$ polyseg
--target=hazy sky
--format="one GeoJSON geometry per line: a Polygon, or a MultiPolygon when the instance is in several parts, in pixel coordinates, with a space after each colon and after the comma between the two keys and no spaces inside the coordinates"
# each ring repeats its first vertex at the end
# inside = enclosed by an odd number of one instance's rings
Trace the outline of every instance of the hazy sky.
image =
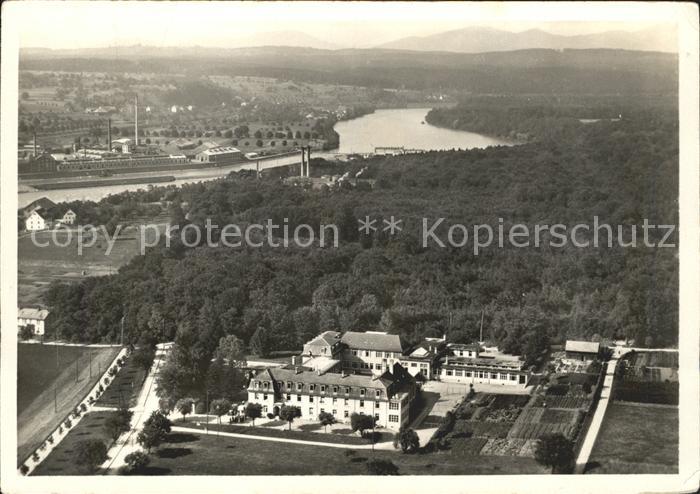
{"type": "Polygon", "coordinates": [[[341,2],[247,2],[61,2],[23,1],[3,4],[3,17],[7,14],[6,8],[16,11],[20,35],[20,45],[25,47],[76,48],[137,44],[161,46],[195,45],[206,46],[230,46],[232,41],[256,33],[280,31],[299,31],[342,47],[363,47],[372,46],[406,36],[425,35],[475,25],[481,25],[517,31],[538,27],[559,34],[580,34],[615,29],[632,31],[675,20],[677,14],[673,4],[631,3],[551,3],[547,5],[528,3],[469,3],[447,2],[423,3],[341,2]]]}

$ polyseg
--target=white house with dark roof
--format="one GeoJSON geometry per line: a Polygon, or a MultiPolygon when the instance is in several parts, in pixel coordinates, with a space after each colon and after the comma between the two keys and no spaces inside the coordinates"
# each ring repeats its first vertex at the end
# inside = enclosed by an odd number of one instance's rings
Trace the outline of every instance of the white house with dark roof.
{"type": "Polygon", "coordinates": [[[34,327],[34,335],[39,336],[43,336],[45,333],[45,322],[49,315],[49,311],[45,309],[23,308],[18,311],[18,330],[32,324],[34,327]]]}
{"type": "Polygon", "coordinates": [[[370,331],[366,332],[349,332],[343,334],[341,338],[343,346],[341,357],[343,368],[349,372],[381,374],[392,368],[394,364],[399,362],[403,354],[403,345],[398,335],[392,335],[385,332],[370,331]]]}
{"type": "Polygon", "coordinates": [[[416,392],[415,380],[399,365],[395,365],[391,370],[378,375],[366,375],[315,371],[305,366],[289,366],[282,368],[272,368],[259,372],[250,382],[248,388],[248,401],[262,405],[264,414],[269,413],[277,414],[283,405],[300,407],[302,419],[316,421],[321,411],[333,414],[339,422],[348,422],[353,413],[370,415],[375,418],[377,426],[397,430],[408,423],[410,406],[416,392]]]}

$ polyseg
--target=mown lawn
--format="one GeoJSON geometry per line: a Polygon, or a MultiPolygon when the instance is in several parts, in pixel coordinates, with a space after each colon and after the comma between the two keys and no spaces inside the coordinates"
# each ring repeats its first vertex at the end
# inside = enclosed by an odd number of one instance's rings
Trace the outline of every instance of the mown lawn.
{"type": "MultiPolygon", "coordinates": [[[[250,426],[224,424],[220,425],[216,424],[209,424],[208,429],[212,431],[220,430],[224,432],[256,436],[275,437],[309,441],[334,443],[336,444],[359,445],[366,445],[370,444],[369,438],[364,438],[354,434],[338,434],[318,432],[313,432],[306,430],[282,430],[261,426],[252,427],[250,426]]],[[[173,425],[181,427],[186,427],[201,430],[205,429],[203,424],[198,425],[192,421],[184,422],[180,421],[176,421],[173,425]]],[[[376,442],[388,441],[393,439],[393,434],[385,431],[383,432],[375,431],[376,438],[376,442]]],[[[322,426],[316,429],[321,430],[322,426]]]]}
{"type": "Polygon", "coordinates": [[[101,440],[109,447],[112,442],[104,430],[104,424],[107,417],[117,412],[88,412],[81,420],[57,446],[49,455],[32,473],[32,475],[84,475],[86,474],[74,460],[76,446],[80,441],[88,439],[97,439],[101,440]]]}
{"type": "Polygon", "coordinates": [[[595,443],[586,473],[676,473],[678,469],[678,409],[674,407],[647,406],[613,402],[608,409],[596,443],[595,443]]]}
{"type": "MultiPolygon", "coordinates": [[[[151,463],[144,474],[149,475],[367,475],[365,462],[374,456],[371,450],[350,450],[338,448],[281,443],[249,439],[242,439],[176,432],[170,434],[168,442],[161,446],[158,452],[153,452],[151,463]]],[[[392,460],[399,468],[399,473],[403,475],[513,474],[540,474],[548,472],[529,458],[471,456],[467,458],[440,453],[407,455],[392,451],[375,451],[374,457],[392,460]]]]}
{"type": "Polygon", "coordinates": [[[113,407],[117,408],[123,406],[131,407],[135,406],[147,374],[146,370],[135,363],[130,357],[119,371],[114,379],[97,401],[97,405],[107,407],[113,407]]]}

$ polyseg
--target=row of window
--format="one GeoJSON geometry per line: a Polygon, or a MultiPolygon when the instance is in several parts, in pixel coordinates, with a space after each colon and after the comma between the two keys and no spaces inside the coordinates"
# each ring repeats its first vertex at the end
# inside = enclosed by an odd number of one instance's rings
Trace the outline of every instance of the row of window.
{"type": "Polygon", "coordinates": [[[376,363],[376,364],[364,362],[359,362],[351,361],[353,362],[343,361],[343,366],[347,368],[362,369],[367,369],[371,370],[374,369],[379,370],[383,370],[388,368],[387,362],[381,363],[376,363]]]}
{"type": "MultiPolygon", "coordinates": [[[[336,395],[341,391],[341,387],[337,386],[333,386],[319,385],[320,393],[324,394],[332,391],[332,394],[336,395]]],[[[304,391],[304,383],[294,383],[290,381],[286,383],[286,391],[293,391],[295,388],[298,393],[304,391]]],[[[263,381],[261,386],[259,381],[255,381],[255,389],[272,390],[269,381],[263,381]]],[[[371,390],[367,390],[364,388],[360,388],[359,393],[361,397],[371,395],[371,390]]],[[[383,390],[374,390],[374,397],[378,399],[382,398],[383,394],[383,390]]],[[[307,389],[308,392],[313,392],[317,389],[315,384],[308,384],[307,389]]],[[[343,387],[344,394],[348,396],[351,392],[351,387],[343,387]]]]}
{"type": "Polygon", "coordinates": [[[466,377],[485,378],[517,381],[517,376],[516,374],[498,373],[492,373],[481,371],[473,371],[451,370],[447,369],[449,370],[445,370],[445,375],[448,376],[462,377],[462,376],[466,377]]]}
{"type": "MultiPolygon", "coordinates": [[[[389,410],[399,410],[399,402],[389,402],[389,410]]],[[[359,400],[359,407],[364,409],[365,405],[365,400],[359,400]]],[[[314,396],[308,396],[308,403],[314,403],[314,396]]],[[[343,399],[343,406],[349,406],[349,399],[343,399]]],[[[268,394],[262,394],[262,400],[267,402],[268,398],[268,394]]],[[[296,395],[296,401],[301,403],[302,399],[302,395],[296,395]]],[[[286,396],[286,401],[292,401],[292,395],[288,394],[286,396]]],[[[258,393],[254,393],[254,399],[256,400],[260,399],[260,395],[258,393]]],[[[325,402],[323,397],[319,397],[319,403],[324,404],[325,402]]],[[[332,398],[332,403],[335,404],[338,402],[338,398],[332,398]]],[[[375,402],[375,408],[380,408],[380,402],[375,402]]]]}
{"type": "Polygon", "coordinates": [[[366,357],[371,357],[373,356],[377,358],[400,358],[401,354],[396,352],[387,352],[377,351],[373,352],[368,350],[351,350],[353,356],[366,357]],[[371,354],[374,353],[374,355],[371,354]]]}

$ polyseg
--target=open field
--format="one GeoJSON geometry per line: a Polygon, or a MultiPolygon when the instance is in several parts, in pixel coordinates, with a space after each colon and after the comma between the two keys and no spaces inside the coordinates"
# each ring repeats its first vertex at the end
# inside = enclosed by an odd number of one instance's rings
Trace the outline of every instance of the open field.
{"type": "MultiPolygon", "coordinates": [[[[37,233],[35,242],[30,234],[22,234],[18,240],[18,301],[21,306],[43,306],[43,296],[52,281],[76,282],[87,276],[100,276],[113,274],[140,252],[140,239],[138,230],[132,226],[123,229],[114,241],[111,251],[106,255],[109,244],[103,235],[99,235],[93,246],[85,247],[79,254],[77,234],[73,231],[70,239],[65,231],[42,231],[37,233]],[[49,247],[38,246],[49,242],[49,247]],[[56,242],[51,238],[55,235],[56,242]]],[[[153,232],[146,229],[148,242],[153,232]]],[[[93,242],[86,238],[82,243],[89,244],[93,242]]]]}
{"type": "Polygon", "coordinates": [[[118,353],[119,348],[101,348],[73,346],[26,344],[19,344],[18,349],[18,394],[17,398],[18,410],[17,426],[18,430],[18,461],[24,460],[65,417],[79,402],[90,389],[118,353]],[[54,388],[56,392],[56,410],[54,406],[54,388]],[[56,365],[56,354],[58,346],[58,365],[56,365]],[[90,369],[90,360],[92,360],[92,373],[90,369]]]}
{"type": "Polygon", "coordinates": [[[36,469],[31,475],[85,475],[86,472],[80,470],[74,459],[75,449],[77,443],[83,440],[92,439],[98,439],[103,441],[108,446],[112,441],[104,430],[104,423],[108,416],[117,412],[88,412],[81,420],[36,469]]]}
{"type": "Polygon", "coordinates": [[[597,440],[593,449],[586,473],[598,474],[603,473],[625,474],[639,473],[676,473],[678,469],[678,408],[670,406],[652,406],[613,402],[608,409],[597,440]]]}
{"type": "Polygon", "coordinates": [[[151,463],[144,474],[152,475],[366,475],[367,471],[364,463],[372,457],[392,460],[397,465],[401,475],[419,475],[434,474],[453,475],[462,474],[547,473],[544,469],[529,458],[499,458],[475,456],[465,463],[464,458],[441,453],[405,455],[399,452],[369,451],[352,451],[344,449],[222,437],[211,435],[179,433],[170,433],[169,442],[161,446],[159,451],[153,454],[151,463]]]}

